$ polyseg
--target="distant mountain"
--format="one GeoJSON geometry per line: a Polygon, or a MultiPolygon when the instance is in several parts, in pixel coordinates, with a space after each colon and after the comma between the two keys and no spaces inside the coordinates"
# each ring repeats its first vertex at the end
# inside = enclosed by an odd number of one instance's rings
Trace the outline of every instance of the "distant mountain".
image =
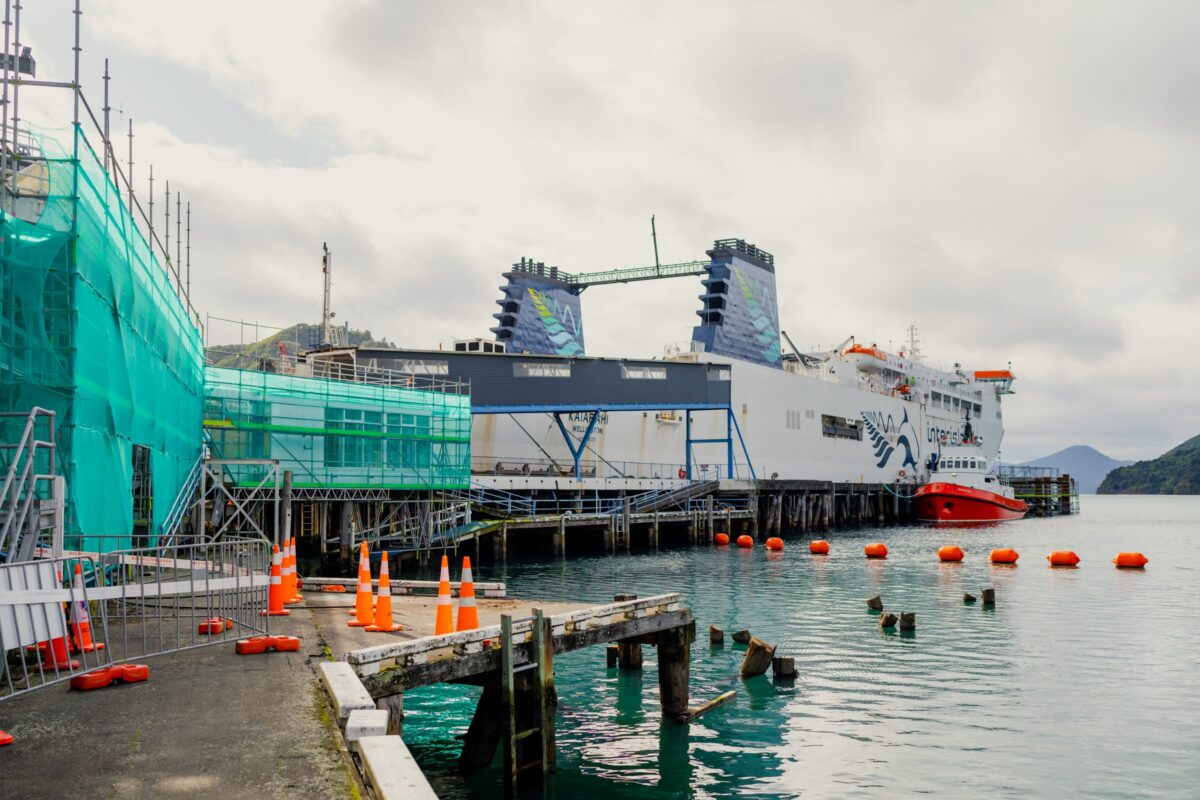
{"type": "MultiPolygon", "coordinates": [[[[282,357],[278,344],[282,343],[290,358],[294,358],[299,352],[315,349],[320,341],[320,324],[299,323],[255,342],[243,344],[212,345],[208,347],[208,362],[214,366],[247,367],[250,360],[264,359],[273,361],[282,357]]],[[[338,335],[348,339],[348,346],[361,346],[396,347],[385,339],[375,340],[369,330],[364,331],[349,329],[347,337],[346,329],[338,327],[338,335]]]]}
{"type": "Polygon", "coordinates": [[[1076,480],[1080,493],[1095,493],[1103,480],[1114,469],[1128,465],[1134,462],[1115,460],[1089,446],[1076,445],[1042,458],[1027,462],[1019,466],[1055,467],[1076,480]]]}
{"type": "Polygon", "coordinates": [[[1157,458],[1116,469],[1105,478],[1097,491],[1102,494],[1200,494],[1200,434],[1186,441],[1157,458]]]}

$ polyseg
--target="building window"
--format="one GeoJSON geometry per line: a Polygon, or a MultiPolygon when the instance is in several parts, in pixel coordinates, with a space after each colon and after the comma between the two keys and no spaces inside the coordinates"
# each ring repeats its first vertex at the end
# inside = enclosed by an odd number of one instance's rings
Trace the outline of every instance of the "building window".
{"type": "Polygon", "coordinates": [[[355,435],[359,433],[382,433],[382,412],[359,409],[328,407],[326,411],[325,459],[327,466],[342,467],[363,467],[381,464],[381,443],[379,438],[355,435]]]}
{"type": "Polygon", "coordinates": [[[857,421],[836,416],[822,414],[822,432],[825,437],[855,440],[862,440],[863,433],[861,424],[857,421]]]}
{"type": "Polygon", "coordinates": [[[515,362],[513,366],[514,377],[526,378],[530,377],[549,378],[571,378],[571,364],[566,362],[559,363],[551,362],[515,362]]]}
{"type": "Polygon", "coordinates": [[[396,371],[414,375],[430,375],[441,376],[449,374],[448,361],[438,360],[404,359],[392,359],[391,364],[388,368],[396,371]]]}
{"type": "Polygon", "coordinates": [[[727,382],[731,380],[731,369],[727,366],[709,366],[707,370],[707,376],[709,381],[723,381],[727,382]]]}
{"type": "Polygon", "coordinates": [[[621,368],[621,378],[628,379],[665,380],[667,376],[665,367],[653,366],[630,366],[622,363],[621,368]]]}
{"type": "Polygon", "coordinates": [[[389,470],[406,469],[424,470],[430,468],[431,458],[431,443],[427,438],[430,434],[430,417],[423,415],[402,413],[386,415],[387,433],[391,436],[398,435],[413,438],[389,439],[386,446],[386,465],[389,470]]]}

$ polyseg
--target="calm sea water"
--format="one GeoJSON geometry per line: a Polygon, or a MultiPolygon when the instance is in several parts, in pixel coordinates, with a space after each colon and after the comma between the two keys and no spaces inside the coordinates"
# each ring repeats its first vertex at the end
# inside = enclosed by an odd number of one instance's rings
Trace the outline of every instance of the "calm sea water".
{"type": "MultiPolygon", "coordinates": [[[[555,798],[806,797],[889,798],[906,796],[981,797],[1197,798],[1200,787],[1200,497],[1086,497],[1079,516],[1015,522],[969,531],[896,526],[830,533],[831,556],[810,556],[800,537],[791,537],[783,554],[704,547],[641,555],[514,563],[478,571],[477,578],[505,580],[513,595],[604,602],[618,592],[682,592],[698,620],[691,681],[693,703],[736,688],[737,700],[686,727],[660,721],[654,649],[647,646],[644,672],[635,675],[605,669],[603,648],[591,648],[557,658],[559,768],[549,786],[555,798]],[[771,678],[738,679],[742,648],[709,646],[704,628],[712,622],[730,631],[744,626],[796,658],[801,676],[792,686],[775,685],[771,678]],[[880,632],[863,599],[881,592],[888,609],[917,611],[919,628],[913,636],[880,632]],[[1109,562],[1121,550],[1142,550],[1151,560],[1145,571],[1118,570],[1109,562]],[[1053,549],[1074,549],[1083,560],[1077,569],[1050,569],[1044,557],[1053,549]],[[961,595],[989,584],[997,589],[995,609],[963,605],[961,595]],[[1022,554],[1017,567],[989,567],[987,553],[1011,545],[1022,554]],[[934,554],[939,546],[953,542],[968,552],[962,565],[941,565],[934,554]],[[864,543],[886,541],[891,553],[885,562],[863,559],[864,543]]],[[[453,772],[460,742],[479,690],[445,685],[407,694],[405,738],[442,797],[485,799],[499,795],[499,765],[463,781],[453,772]]]]}

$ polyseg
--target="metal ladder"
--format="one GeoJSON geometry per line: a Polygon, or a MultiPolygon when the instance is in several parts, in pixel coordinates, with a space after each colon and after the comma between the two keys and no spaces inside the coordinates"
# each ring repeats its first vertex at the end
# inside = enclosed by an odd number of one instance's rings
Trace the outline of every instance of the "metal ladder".
{"type": "Polygon", "coordinates": [[[513,638],[513,618],[509,615],[501,615],[500,663],[502,743],[504,758],[505,792],[507,797],[515,796],[521,775],[526,772],[535,771],[544,788],[547,774],[554,769],[556,762],[554,722],[556,703],[553,682],[553,645],[550,621],[540,609],[534,611],[532,635],[533,662],[514,667],[513,638]],[[522,729],[517,708],[528,709],[532,707],[536,715],[536,723],[522,729]],[[534,747],[521,747],[521,742],[534,737],[538,738],[534,747]],[[521,681],[525,686],[518,687],[517,675],[532,674],[521,681]],[[522,760],[522,750],[527,758],[522,760]],[[519,703],[518,692],[522,695],[519,703]]]}

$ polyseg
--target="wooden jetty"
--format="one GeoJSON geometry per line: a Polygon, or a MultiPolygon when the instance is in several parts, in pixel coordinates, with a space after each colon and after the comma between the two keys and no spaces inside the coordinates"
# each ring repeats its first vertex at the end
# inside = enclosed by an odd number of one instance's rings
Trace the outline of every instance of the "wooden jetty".
{"type": "Polygon", "coordinates": [[[689,700],[690,648],[696,632],[692,611],[680,603],[681,595],[670,593],[642,599],[632,599],[551,615],[535,610],[533,616],[516,619],[504,614],[500,624],[462,632],[389,643],[350,651],[344,656],[378,706],[389,711],[389,733],[402,731],[404,691],[441,682],[477,685],[484,688],[463,744],[459,765],[463,772],[474,772],[490,763],[498,746],[503,746],[507,789],[515,790],[519,777],[543,778],[555,765],[555,724],[554,655],[594,645],[650,645],[658,648],[658,676],[662,714],[671,720],[687,716],[689,700]]]}

